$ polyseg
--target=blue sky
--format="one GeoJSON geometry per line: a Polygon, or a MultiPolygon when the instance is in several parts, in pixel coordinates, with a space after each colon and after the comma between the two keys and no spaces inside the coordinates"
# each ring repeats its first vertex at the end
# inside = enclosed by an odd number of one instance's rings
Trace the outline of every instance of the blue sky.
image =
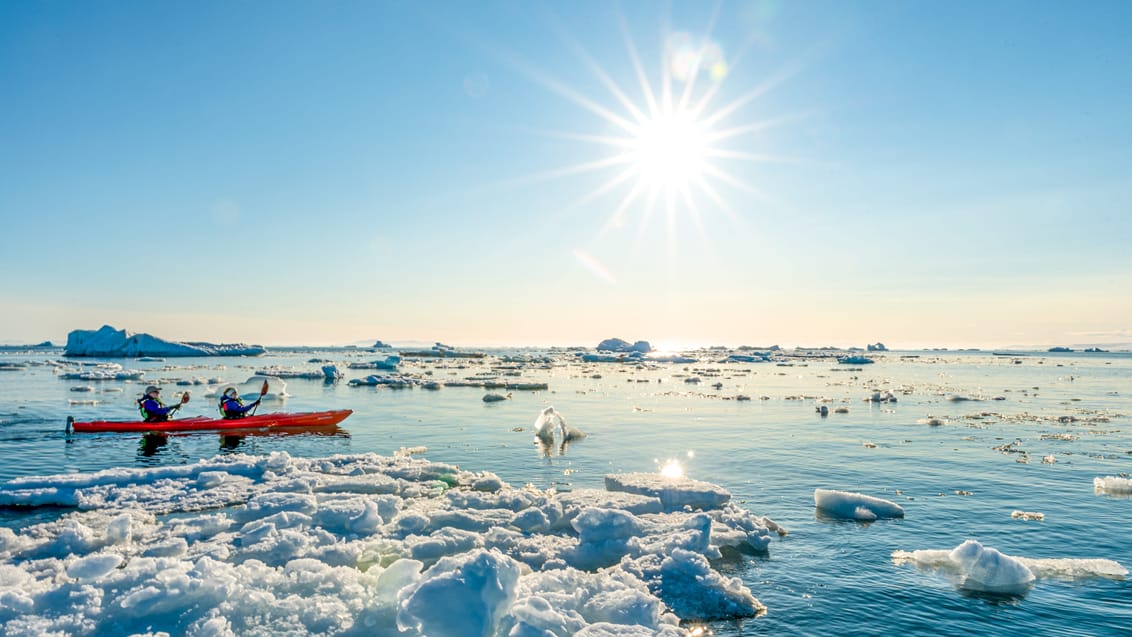
{"type": "MultiPolygon", "coordinates": [[[[861,345],[879,340],[896,347],[990,347],[1132,342],[1132,126],[1131,4],[1124,2],[456,2],[28,2],[0,3],[0,299],[0,342],[62,341],[68,331],[109,325],[175,339],[274,344],[340,344],[373,339],[481,345],[590,345],[611,336],[663,344],[861,345]],[[640,129],[654,120],[646,94],[662,97],[678,40],[700,60],[686,103],[710,156],[665,172],[662,184],[640,164],[640,129]]],[[[672,104],[680,103],[688,83],[672,78],[672,104]]]]}

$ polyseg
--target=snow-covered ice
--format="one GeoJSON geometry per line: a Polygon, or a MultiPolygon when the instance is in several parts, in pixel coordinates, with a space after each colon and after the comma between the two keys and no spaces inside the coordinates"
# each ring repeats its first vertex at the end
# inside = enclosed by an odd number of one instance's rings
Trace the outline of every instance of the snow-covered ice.
{"type": "Polygon", "coordinates": [[[360,454],[308,459],[277,452],[266,456],[220,456],[193,464],[153,468],[118,468],[95,473],[19,478],[0,485],[0,506],[63,506],[75,508],[57,519],[14,531],[0,527],[0,622],[7,635],[79,634],[292,635],[321,634],[465,636],[469,635],[682,635],[678,621],[756,616],[765,608],[739,579],[722,576],[711,563],[727,552],[766,552],[777,525],[727,502],[726,490],[706,483],[638,474],[611,476],[610,485],[635,492],[586,490],[564,493],[510,487],[492,473],[475,473],[418,458],[360,454]]]}

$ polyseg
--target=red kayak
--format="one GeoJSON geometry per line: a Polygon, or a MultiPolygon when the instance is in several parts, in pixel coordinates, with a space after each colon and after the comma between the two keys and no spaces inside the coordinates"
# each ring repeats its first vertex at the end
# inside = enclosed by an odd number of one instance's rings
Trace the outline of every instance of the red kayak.
{"type": "Polygon", "coordinates": [[[327,427],[336,425],[352,414],[352,409],[301,413],[280,413],[256,415],[235,419],[224,419],[204,417],[195,417],[157,422],[131,421],[101,421],[79,422],[68,416],[67,431],[82,432],[122,432],[131,433],[241,430],[286,430],[293,428],[327,427]]]}

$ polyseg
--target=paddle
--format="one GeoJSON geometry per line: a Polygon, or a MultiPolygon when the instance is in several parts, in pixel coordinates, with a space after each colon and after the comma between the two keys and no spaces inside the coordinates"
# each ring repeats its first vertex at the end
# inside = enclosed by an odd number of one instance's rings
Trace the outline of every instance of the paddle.
{"type": "Polygon", "coordinates": [[[190,398],[189,392],[185,391],[182,395],[181,401],[177,405],[173,406],[169,413],[171,415],[174,411],[178,411],[185,404],[189,402],[190,398]]]}
{"type": "Polygon", "coordinates": [[[257,400],[251,411],[251,415],[254,415],[256,410],[262,399],[267,393],[269,388],[266,378],[262,386],[260,396],[257,400]]]}

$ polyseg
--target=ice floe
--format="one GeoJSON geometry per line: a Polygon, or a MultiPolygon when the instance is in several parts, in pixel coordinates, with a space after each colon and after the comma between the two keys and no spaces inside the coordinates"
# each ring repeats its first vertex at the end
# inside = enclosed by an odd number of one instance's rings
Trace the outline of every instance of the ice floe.
{"type": "Polygon", "coordinates": [[[0,527],[0,622],[8,635],[166,633],[193,635],[273,634],[462,635],[683,635],[678,621],[758,616],[765,608],[740,581],[718,573],[711,562],[724,555],[766,551],[777,525],[729,503],[726,490],[706,483],[637,474],[612,475],[606,482],[618,491],[553,492],[511,487],[494,476],[407,456],[391,458],[368,454],[303,459],[279,452],[265,456],[223,455],[193,464],[155,468],[118,468],[95,473],[18,478],[0,485],[0,506],[73,506],[60,518],[14,531],[0,527]]]}
{"type": "Polygon", "coordinates": [[[221,356],[257,356],[265,353],[266,349],[258,345],[234,344],[216,344],[200,342],[181,342],[169,341],[144,333],[135,333],[124,330],[117,330],[107,324],[97,330],[74,330],[69,333],[64,353],[67,356],[127,357],[131,358],[150,357],[221,356]]]}
{"type": "Polygon", "coordinates": [[[107,381],[141,380],[144,376],[145,372],[141,370],[87,369],[83,370],[62,372],[57,376],[61,379],[70,380],[107,381]]]}
{"type": "Polygon", "coordinates": [[[1094,477],[1094,488],[1097,493],[1106,493],[1128,495],[1132,495],[1132,478],[1115,476],[1094,477]]]}
{"type": "Polygon", "coordinates": [[[973,540],[967,540],[952,550],[938,550],[893,551],[892,557],[896,564],[911,563],[920,568],[941,571],[950,576],[958,588],[980,592],[1008,595],[1026,595],[1037,578],[1089,579],[1097,577],[1122,579],[1129,571],[1116,561],[1107,559],[1045,558],[1041,559],[1013,557],[973,540]]]}
{"type": "Polygon", "coordinates": [[[890,501],[858,493],[817,488],[814,492],[815,507],[825,514],[831,517],[864,521],[871,521],[883,518],[904,518],[904,509],[899,505],[890,501]]]}

